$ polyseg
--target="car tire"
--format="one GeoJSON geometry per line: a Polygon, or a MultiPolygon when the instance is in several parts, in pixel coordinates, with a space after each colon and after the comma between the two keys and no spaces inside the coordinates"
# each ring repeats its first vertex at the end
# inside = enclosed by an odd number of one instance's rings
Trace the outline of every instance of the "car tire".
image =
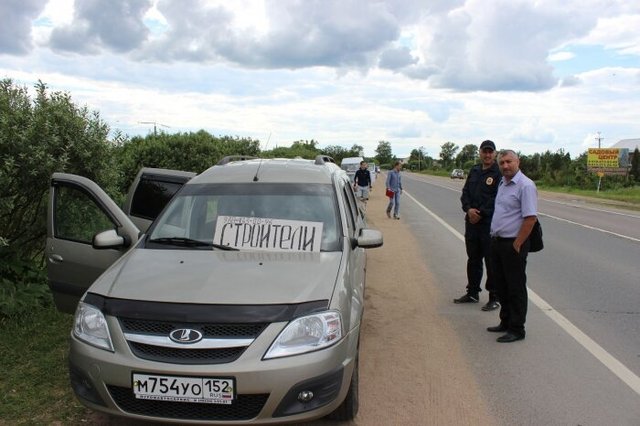
{"type": "Polygon", "coordinates": [[[336,421],[350,421],[354,419],[358,413],[359,405],[358,389],[359,387],[358,360],[359,356],[357,354],[353,372],[351,378],[350,387],[344,400],[336,410],[326,416],[328,419],[336,421]]]}

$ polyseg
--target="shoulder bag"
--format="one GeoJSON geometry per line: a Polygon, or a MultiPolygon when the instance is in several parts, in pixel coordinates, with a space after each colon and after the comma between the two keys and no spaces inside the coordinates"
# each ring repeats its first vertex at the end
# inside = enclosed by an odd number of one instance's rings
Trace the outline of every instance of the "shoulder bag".
{"type": "Polygon", "coordinates": [[[543,240],[543,234],[541,226],[539,220],[536,220],[530,235],[529,238],[530,243],[529,252],[537,252],[541,251],[544,247],[543,240]]]}

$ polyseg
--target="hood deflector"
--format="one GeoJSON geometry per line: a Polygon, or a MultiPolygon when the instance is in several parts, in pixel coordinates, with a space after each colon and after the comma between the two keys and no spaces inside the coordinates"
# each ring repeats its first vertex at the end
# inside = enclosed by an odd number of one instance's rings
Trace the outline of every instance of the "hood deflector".
{"type": "Polygon", "coordinates": [[[119,317],[142,319],[190,322],[233,323],[256,323],[289,321],[295,318],[328,309],[328,300],[322,300],[293,304],[247,305],[231,305],[171,303],[109,298],[89,292],[84,299],[85,303],[91,304],[101,310],[104,314],[119,317]]]}

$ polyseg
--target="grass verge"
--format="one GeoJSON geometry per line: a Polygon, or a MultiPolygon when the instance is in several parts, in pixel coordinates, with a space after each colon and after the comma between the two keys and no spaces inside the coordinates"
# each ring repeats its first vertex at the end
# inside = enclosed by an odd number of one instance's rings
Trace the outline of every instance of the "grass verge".
{"type": "Polygon", "coordinates": [[[28,317],[5,319],[0,319],[0,361],[2,365],[2,380],[0,380],[0,424],[14,425],[51,424],[86,424],[89,411],[76,400],[69,385],[67,364],[68,358],[68,338],[73,319],[71,315],[58,313],[53,307],[34,309],[28,317]]]}
{"type": "Polygon", "coordinates": [[[568,194],[570,194],[597,199],[603,202],[611,201],[611,200],[630,204],[631,205],[640,208],[640,186],[631,187],[597,191],[595,190],[590,190],[578,189],[567,187],[551,187],[538,184],[538,189],[546,191],[568,194]]]}

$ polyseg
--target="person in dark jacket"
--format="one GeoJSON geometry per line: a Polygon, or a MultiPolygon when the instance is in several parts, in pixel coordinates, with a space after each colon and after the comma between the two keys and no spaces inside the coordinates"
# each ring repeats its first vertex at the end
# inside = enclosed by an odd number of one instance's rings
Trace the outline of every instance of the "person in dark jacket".
{"type": "Polygon", "coordinates": [[[356,171],[354,178],[354,189],[358,197],[365,201],[369,199],[369,193],[372,187],[372,183],[370,173],[368,169],[368,164],[364,161],[360,161],[360,169],[356,171]]]}
{"type": "Polygon", "coordinates": [[[478,303],[481,290],[481,283],[483,276],[483,260],[487,273],[485,284],[485,288],[489,294],[489,300],[481,309],[485,311],[491,311],[500,307],[491,266],[490,253],[491,242],[490,229],[494,209],[495,199],[501,177],[500,171],[496,161],[496,148],[494,142],[490,140],[486,140],[481,143],[479,151],[481,163],[473,166],[470,170],[462,191],[461,200],[462,208],[465,213],[465,243],[467,255],[467,279],[466,294],[459,298],[454,299],[454,303],[478,303]]]}

